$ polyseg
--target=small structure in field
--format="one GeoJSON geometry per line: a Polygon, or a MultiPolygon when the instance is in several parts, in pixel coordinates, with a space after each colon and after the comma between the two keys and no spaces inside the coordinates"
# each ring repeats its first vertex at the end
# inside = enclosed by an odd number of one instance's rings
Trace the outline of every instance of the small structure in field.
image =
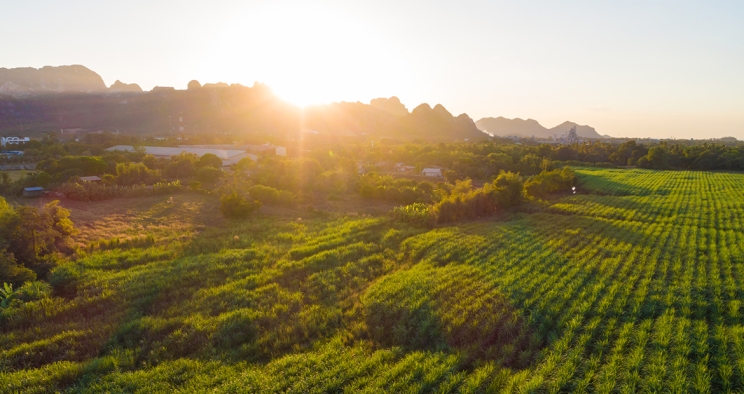
{"type": "Polygon", "coordinates": [[[22,193],[23,197],[41,197],[44,195],[44,191],[43,187],[26,187],[28,188],[24,188],[22,193]]]}
{"type": "Polygon", "coordinates": [[[424,168],[422,171],[422,175],[428,176],[431,177],[441,177],[443,176],[441,168],[424,168]]]}
{"type": "Polygon", "coordinates": [[[96,176],[84,176],[79,178],[85,182],[92,182],[96,183],[97,182],[101,182],[102,179],[100,177],[96,176]]]}

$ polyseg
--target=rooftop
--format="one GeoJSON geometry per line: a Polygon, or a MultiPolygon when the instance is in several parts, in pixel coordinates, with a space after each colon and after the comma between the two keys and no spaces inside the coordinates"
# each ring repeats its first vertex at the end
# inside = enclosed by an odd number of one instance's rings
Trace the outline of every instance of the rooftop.
{"type": "MultiPolygon", "coordinates": [[[[155,156],[166,156],[168,157],[180,154],[181,152],[191,153],[202,156],[208,153],[214,154],[221,159],[225,160],[238,155],[247,153],[243,150],[212,149],[198,148],[170,147],[161,147],[143,146],[144,149],[147,154],[151,154],[155,156]]],[[[108,151],[122,151],[131,152],[135,151],[135,147],[128,145],[118,145],[105,149],[108,151]]]]}

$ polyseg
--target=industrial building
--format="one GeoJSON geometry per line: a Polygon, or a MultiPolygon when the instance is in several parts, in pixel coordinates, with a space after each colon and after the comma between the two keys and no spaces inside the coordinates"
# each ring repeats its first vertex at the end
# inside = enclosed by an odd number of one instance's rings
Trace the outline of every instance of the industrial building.
{"type": "MultiPolygon", "coordinates": [[[[194,154],[200,157],[206,154],[210,153],[215,155],[222,160],[224,166],[236,164],[243,158],[249,157],[254,161],[258,159],[257,155],[248,153],[244,150],[226,149],[212,149],[188,147],[160,147],[144,146],[143,148],[146,154],[150,154],[156,157],[167,158],[184,153],[189,153],[194,154]]],[[[105,150],[110,151],[134,152],[135,148],[130,145],[118,145],[105,150]]]]}

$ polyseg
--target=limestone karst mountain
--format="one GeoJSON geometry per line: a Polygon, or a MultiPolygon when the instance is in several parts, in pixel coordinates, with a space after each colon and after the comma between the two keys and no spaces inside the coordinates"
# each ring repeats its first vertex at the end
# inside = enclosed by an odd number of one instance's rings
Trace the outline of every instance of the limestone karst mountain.
{"type": "Polygon", "coordinates": [[[564,134],[573,127],[576,126],[577,135],[581,138],[588,138],[597,139],[606,138],[598,133],[593,127],[582,125],[567,121],[559,125],[552,128],[547,128],[543,126],[535,120],[531,119],[524,120],[519,118],[511,119],[502,117],[494,118],[490,117],[488,118],[483,118],[475,122],[476,126],[481,130],[495,136],[516,136],[528,138],[532,137],[539,138],[550,138],[557,134],[564,134]]]}
{"type": "Polygon", "coordinates": [[[139,85],[135,83],[127,84],[117,80],[107,89],[111,92],[141,92],[143,91],[139,85]]]}
{"type": "Polygon", "coordinates": [[[102,78],[95,72],[81,65],[56,66],[46,66],[38,69],[29,67],[23,68],[0,68],[0,93],[14,97],[26,97],[41,94],[57,93],[104,92],[107,88],[102,78]]]}

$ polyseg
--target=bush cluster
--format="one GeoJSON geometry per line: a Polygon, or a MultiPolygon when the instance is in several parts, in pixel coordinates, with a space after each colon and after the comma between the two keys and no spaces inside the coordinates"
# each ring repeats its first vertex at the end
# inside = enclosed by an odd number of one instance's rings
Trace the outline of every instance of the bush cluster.
{"type": "Polygon", "coordinates": [[[357,183],[356,188],[359,194],[364,198],[379,199],[405,204],[412,204],[417,202],[424,203],[430,203],[437,199],[436,188],[431,182],[425,181],[418,182],[414,180],[401,178],[396,179],[390,176],[381,176],[375,173],[369,173],[362,176],[357,183]]]}
{"type": "Polygon", "coordinates": [[[247,197],[239,194],[235,191],[224,195],[220,199],[220,210],[224,217],[228,218],[241,219],[247,217],[260,208],[261,204],[259,201],[251,200],[247,197]]]}
{"type": "Polygon", "coordinates": [[[575,173],[568,167],[563,168],[550,171],[544,171],[537,175],[531,177],[524,183],[524,188],[528,196],[530,196],[542,199],[552,194],[569,192],[576,181],[575,173]]]}

